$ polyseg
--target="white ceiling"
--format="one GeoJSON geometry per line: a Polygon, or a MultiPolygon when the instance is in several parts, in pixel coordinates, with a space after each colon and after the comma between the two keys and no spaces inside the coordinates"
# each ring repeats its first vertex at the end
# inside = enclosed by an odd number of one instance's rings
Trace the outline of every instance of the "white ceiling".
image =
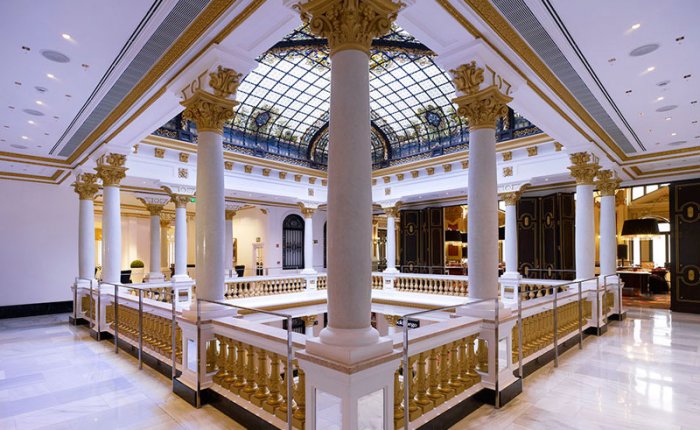
{"type": "Polygon", "coordinates": [[[42,1],[4,0],[0,3],[0,16],[4,17],[0,30],[0,50],[4,62],[0,70],[0,151],[41,156],[47,156],[76,117],[152,5],[152,1],[142,0],[46,0],[42,1]],[[70,61],[66,63],[51,62],[42,55],[43,50],[57,51],[68,57],[70,61]],[[42,117],[25,113],[24,108],[42,112],[42,117]],[[45,92],[40,92],[37,87],[45,88],[45,92]]]}
{"type": "Polygon", "coordinates": [[[700,28],[697,24],[700,9],[697,0],[660,1],[656,0],[597,0],[581,1],[559,0],[526,0],[526,3],[613,120],[639,153],[655,152],[700,145],[700,104],[690,104],[700,98],[698,82],[700,76],[700,28]],[[629,55],[634,49],[656,43],[659,48],[645,55],[637,56],[629,55]],[[662,113],[656,110],[669,106],[678,107],[662,113]]]}

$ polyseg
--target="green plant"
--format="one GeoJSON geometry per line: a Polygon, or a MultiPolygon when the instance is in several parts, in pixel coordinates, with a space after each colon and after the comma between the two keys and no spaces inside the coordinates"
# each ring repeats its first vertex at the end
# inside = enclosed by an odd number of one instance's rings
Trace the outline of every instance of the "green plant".
{"type": "Polygon", "coordinates": [[[145,266],[144,262],[138,259],[133,261],[130,264],[130,268],[144,268],[145,266]]]}

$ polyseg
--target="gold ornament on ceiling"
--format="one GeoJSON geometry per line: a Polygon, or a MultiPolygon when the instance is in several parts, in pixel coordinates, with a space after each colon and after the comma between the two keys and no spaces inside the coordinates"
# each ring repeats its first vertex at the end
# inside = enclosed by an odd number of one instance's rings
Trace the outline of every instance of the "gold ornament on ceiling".
{"type": "Polygon", "coordinates": [[[214,91],[214,95],[218,97],[228,98],[235,94],[240,84],[240,80],[243,74],[237,73],[234,69],[225,68],[219,65],[216,71],[209,74],[210,78],[209,84],[214,91]]]}
{"type": "Polygon", "coordinates": [[[484,70],[481,68],[476,66],[476,61],[471,61],[473,62],[461,65],[457,68],[449,72],[453,75],[453,80],[456,90],[467,95],[475,94],[478,91],[481,84],[484,80],[483,74],[484,70]]]}

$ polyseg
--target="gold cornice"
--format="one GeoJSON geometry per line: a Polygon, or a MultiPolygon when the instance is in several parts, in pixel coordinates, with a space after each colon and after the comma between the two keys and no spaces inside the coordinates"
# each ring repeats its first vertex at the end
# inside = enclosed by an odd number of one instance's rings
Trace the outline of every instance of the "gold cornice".
{"type": "Polygon", "coordinates": [[[28,174],[8,172],[4,172],[0,171],[0,179],[19,180],[29,182],[34,182],[51,184],[55,184],[55,182],[65,170],[57,169],[52,176],[45,176],[28,174]]]}

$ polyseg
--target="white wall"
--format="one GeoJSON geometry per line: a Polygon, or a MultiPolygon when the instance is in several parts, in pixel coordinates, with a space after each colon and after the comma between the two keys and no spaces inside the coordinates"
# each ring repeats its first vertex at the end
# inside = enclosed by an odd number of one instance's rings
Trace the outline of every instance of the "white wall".
{"type": "Polygon", "coordinates": [[[0,180],[0,266],[3,270],[0,285],[0,306],[73,300],[70,287],[78,273],[78,196],[70,187],[5,180],[0,180]]]}

